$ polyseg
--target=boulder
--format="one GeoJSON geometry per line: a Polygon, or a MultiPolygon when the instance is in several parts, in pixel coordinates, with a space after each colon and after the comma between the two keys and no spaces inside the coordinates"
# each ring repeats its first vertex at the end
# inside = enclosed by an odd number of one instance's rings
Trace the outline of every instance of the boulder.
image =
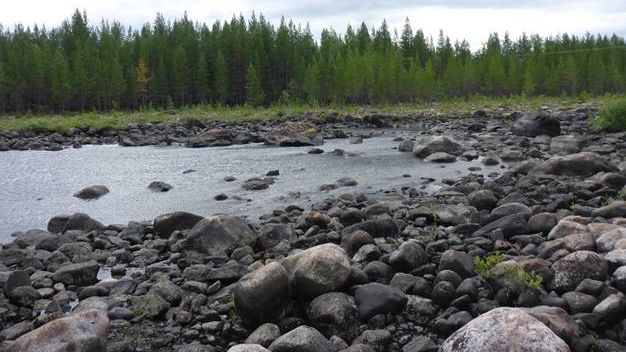
{"type": "Polygon", "coordinates": [[[237,216],[231,215],[215,215],[201,220],[193,226],[183,244],[184,248],[188,250],[210,255],[224,255],[226,251],[231,250],[235,247],[241,245],[249,245],[254,242],[256,235],[245,220],[237,216]]]}
{"type": "Polygon", "coordinates": [[[328,339],[327,339],[317,330],[309,326],[302,325],[281,336],[277,339],[269,346],[269,350],[273,352],[335,352],[336,350],[328,339]]]}
{"type": "Polygon", "coordinates": [[[240,344],[234,346],[230,348],[227,352],[269,352],[271,351],[262,346],[258,344],[240,344]]]}
{"type": "Polygon", "coordinates": [[[73,314],[67,317],[54,320],[34,330],[19,337],[11,347],[11,351],[30,352],[106,352],[106,340],[109,327],[109,320],[106,313],[98,310],[85,310],[73,314]]]}
{"type": "Polygon", "coordinates": [[[555,156],[547,160],[540,163],[532,168],[528,173],[535,175],[542,174],[568,176],[577,176],[588,177],[600,172],[610,172],[617,171],[616,167],[608,162],[598,154],[591,152],[583,152],[564,156],[555,156]]]}
{"type": "Polygon", "coordinates": [[[348,279],[352,270],[349,259],[343,249],[337,245],[333,244],[325,244],[313,247],[286,258],[283,263],[292,276],[291,285],[293,292],[297,297],[305,299],[311,299],[325,293],[333,291],[343,286],[348,279]]]}
{"type": "Polygon", "coordinates": [[[285,311],[290,303],[289,278],[288,272],[282,265],[277,262],[272,262],[255,270],[241,278],[236,287],[234,293],[234,298],[236,310],[245,322],[251,325],[258,325],[265,322],[276,321],[284,316],[285,311]]]}
{"type": "Polygon", "coordinates": [[[78,263],[66,265],[61,267],[56,270],[52,277],[55,282],[60,282],[66,285],[88,286],[97,283],[97,276],[99,269],[99,264],[93,260],[86,262],[78,263]]]}
{"type": "Polygon", "coordinates": [[[441,257],[439,264],[438,271],[446,270],[450,270],[455,272],[462,277],[469,277],[474,276],[474,267],[473,260],[472,256],[467,253],[449,249],[444,252],[441,257]]]}
{"type": "Polygon", "coordinates": [[[340,292],[330,292],[316,297],[310,304],[307,310],[307,314],[312,326],[317,329],[329,338],[335,335],[340,337],[346,341],[351,341],[358,336],[359,332],[358,327],[360,323],[359,318],[359,313],[352,297],[340,292]]]}
{"type": "Polygon", "coordinates": [[[473,192],[468,195],[468,201],[471,206],[473,206],[479,210],[491,210],[497,206],[498,200],[492,191],[488,190],[478,190],[473,192]]]}
{"type": "Polygon", "coordinates": [[[294,122],[286,122],[274,127],[264,135],[265,144],[281,146],[317,146],[323,144],[323,139],[317,128],[312,125],[294,122]]]}
{"type": "Polygon", "coordinates": [[[280,337],[280,328],[275,324],[270,323],[266,323],[261,325],[256,329],[246,338],[245,343],[248,344],[256,344],[260,345],[264,347],[268,347],[273,341],[280,337]]]}
{"type": "Polygon", "coordinates": [[[457,160],[456,156],[445,152],[436,152],[429,155],[425,158],[424,157],[424,161],[430,162],[441,163],[449,163],[454,162],[457,160]]]}
{"type": "Polygon", "coordinates": [[[93,185],[95,186],[90,186],[82,189],[74,194],[73,196],[77,198],[86,200],[97,199],[109,193],[109,189],[105,186],[101,185],[93,185]]]}
{"type": "Polygon", "coordinates": [[[186,212],[178,211],[175,212],[163,214],[156,217],[153,222],[154,233],[157,237],[166,239],[169,238],[173,231],[189,229],[193,228],[204,217],[186,212]]]}
{"type": "Polygon", "coordinates": [[[607,263],[601,256],[596,253],[589,251],[578,251],[569,254],[555,262],[552,266],[554,274],[552,281],[548,284],[548,288],[553,289],[561,293],[575,290],[578,285],[585,279],[604,280],[607,274],[607,263]]]}
{"type": "Polygon", "coordinates": [[[415,142],[411,140],[402,140],[399,145],[398,150],[401,152],[412,152],[413,149],[415,145],[415,142]]]}
{"type": "Polygon", "coordinates": [[[571,343],[578,334],[578,328],[576,324],[566,311],[557,307],[539,306],[526,309],[528,314],[529,314],[540,321],[554,332],[558,336],[568,343],[571,343]]]}
{"type": "Polygon", "coordinates": [[[446,137],[440,136],[436,137],[432,137],[422,140],[420,144],[415,145],[413,152],[413,156],[420,158],[425,158],[434,153],[443,152],[452,155],[457,156],[462,154],[462,150],[461,145],[457,143],[446,137]]]}
{"type": "Polygon", "coordinates": [[[402,291],[394,287],[378,283],[369,283],[369,284],[358,286],[355,292],[355,299],[358,309],[360,317],[364,322],[376,315],[380,314],[395,313],[399,313],[403,311],[407,304],[408,298],[402,291]]]}
{"type": "Polygon", "coordinates": [[[570,352],[568,345],[559,337],[541,322],[527,313],[523,309],[515,308],[496,308],[474,319],[458,330],[445,340],[438,352],[508,352],[512,351],[539,352],[570,352]]]}
{"type": "Polygon", "coordinates": [[[626,201],[615,201],[610,204],[594,210],[591,215],[594,217],[602,217],[607,219],[621,217],[626,217],[626,201]]]}
{"type": "Polygon", "coordinates": [[[516,120],[512,125],[511,130],[514,134],[519,136],[534,137],[542,135],[546,135],[554,137],[560,135],[560,123],[558,119],[554,117],[546,115],[533,113],[526,113],[516,120]]]}
{"type": "Polygon", "coordinates": [[[68,218],[63,229],[63,232],[70,230],[78,230],[82,231],[87,232],[94,230],[100,230],[104,229],[104,225],[100,222],[90,217],[86,214],[82,213],[74,213],[68,218]]]}

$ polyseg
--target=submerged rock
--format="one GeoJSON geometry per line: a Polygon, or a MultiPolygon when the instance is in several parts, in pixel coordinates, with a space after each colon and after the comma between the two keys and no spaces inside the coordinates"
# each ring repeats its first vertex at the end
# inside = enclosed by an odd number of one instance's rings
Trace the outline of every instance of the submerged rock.
{"type": "Polygon", "coordinates": [[[109,189],[103,185],[93,185],[95,186],[90,186],[82,189],[74,194],[74,197],[81,199],[88,200],[97,199],[109,193],[109,189]]]}

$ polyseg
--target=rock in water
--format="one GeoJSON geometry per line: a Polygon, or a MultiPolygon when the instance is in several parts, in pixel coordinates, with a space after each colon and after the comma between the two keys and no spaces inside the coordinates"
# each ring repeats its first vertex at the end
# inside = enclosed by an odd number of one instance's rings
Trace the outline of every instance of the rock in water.
{"type": "Polygon", "coordinates": [[[496,308],[474,319],[451,335],[441,346],[439,352],[508,352],[512,351],[527,352],[570,352],[568,345],[541,322],[521,309],[517,308],[496,308]]]}
{"type": "Polygon", "coordinates": [[[247,222],[238,216],[230,215],[217,215],[202,219],[190,230],[188,235],[184,242],[185,249],[211,255],[224,255],[226,250],[232,249],[237,245],[250,245],[255,240],[256,234],[249,226],[247,222]]]}
{"type": "Polygon", "coordinates": [[[514,122],[511,129],[514,134],[520,136],[535,137],[541,135],[556,136],[560,135],[560,124],[559,120],[553,117],[545,115],[541,115],[534,113],[526,113],[514,122]]]}
{"type": "Polygon", "coordinates": [[[265,136],[265,144],[283,146],[315,146],[323,144],[323,138],[319,133],[318,129],[313,126],[302,123],[290,122],[286,122],[271,129],[265,136]]]}
{"type": "Polygon", "coordinates": [[[538,164],[529,171],[529,174],[543,174],[567,176],[581,176],[586,177],[591,176],[599,172],[610,172],[617,171],[616,167],[608,162],[598,154],[591,152],[583,152],[565,156],[555,156],[545,161],[538,164]]]}
{"type": "Polygon", "coordinates": [[[107,313],[99,310],[92,309],[78,312],[67,317],[54,320],[22,336],[16,340],[14,344],[10,346],[10,351],[31,352],[106,352],[106,339],[109,327],[109,321],[107,313]]]}
{"type": "Polygon", "coordinates": [[[101,185],[93,185],[95,186],[86,187],[74,194],[74,197],[81,199],[89,200],[93,199],[97,199],[109,193],[109,189],[105,186],[101,185]]]}
{"type": "Polygon", "coordinates": [[[425,158],[432,154],[440,152],[447,153],[452,155],[457,156],[462,154],[462,149],[460,145],[446,137],[440,136],[438,137],[434,137],[428,138],[424,140],[419,144],[415,145],[413,152],[414,156],[420,158],[425,158]]]}
{"type": "Polygon", "coordinates": [[[153,181],[148,185],[148,189],[154,192],[166,192],[172,189],[173,187],[171,185],[161,181],[153,181]]]}
{"type": "Polygon", "coordinates": [[[234,292],[234,298],[236,310],[245,322],[255,326],[265,322],[275,321],[283,317],[285,310],[290,303],[289,290],[289,275],[286,269],[282,265],[277,262],[272,262],[244,276],[239,282],[234,292]]]}

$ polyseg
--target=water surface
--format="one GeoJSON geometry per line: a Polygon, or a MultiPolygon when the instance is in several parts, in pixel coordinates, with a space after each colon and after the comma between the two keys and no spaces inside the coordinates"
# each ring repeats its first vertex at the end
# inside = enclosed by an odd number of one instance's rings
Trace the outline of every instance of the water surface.
{"type": "MultiPolygon", "coordinates": [[[[336,148],[344,149],[351,156],[336,156],[325,153],[317,155],[307,154],[308,147],[275,147],[256,144],[196,149],[180,147],[155,147],[86,146],[80,149],[67,149],[57,152],[33,151],[12,151],[0,153],[0,242],[10,241],[10,233],[37,228],[45,229],[48,219],[57,214],[84,212],[105,224],[124,223],[134,220],[150,220],[162,213],[180,210],[206,215],[222,212],[233,212],[255,220],[262,213],[291,204],[297,204],[305,207],[330,195],[354,191],[372,193],[382,189],[405,186],[420,187],[420,176],[440,179],[468,172],[468,167],[480,165],[477,161],[469,162],[461,161],[444,166],[420,161],[409,154],[397,152],[398,142],[393,141],[394,133],[365,140],[363,144],[350,144],[348,140],[328,140],[320,148],[328,152],[336,148]],[[269,189],[260,191],[245,191],[240,188],[246,178],[265,175],[269,170],[280,170],[280,175],[269,189]],[[71,196],[83,187],[98,184],[106,185],[111,192],[97,200],[85,201],[71,196]],[[344,187],[328,192],[319,192],[319,185],[331,183],[344,176],[352,177],[360,184],[355,187],[344,187]],[[165,193],[155,193],[148,190],[146,185],[155,180],[167,182],[175,188],[165,193]],[[226,193],[230,199],[219,202],[212,198],[219,193],[226,193]],[[238,178],[233,182],[224,182],[223,177],[232,175],[238,178]],[[188,169],[197,170],[191,173],[183,174],[188,169]]],[[[484,168],[483,172],[497,170],[484,168]]]]}

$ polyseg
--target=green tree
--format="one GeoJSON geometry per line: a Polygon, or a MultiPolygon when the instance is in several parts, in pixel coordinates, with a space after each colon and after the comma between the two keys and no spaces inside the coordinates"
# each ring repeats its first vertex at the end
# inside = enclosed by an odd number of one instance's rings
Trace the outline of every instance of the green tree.
{"type": "Polygon", "coordinates": [[[246,104],[254,107],[258,107],[263,105],[265,97],[264,93],[261,86],[261,82],[259,78],[256,70],[254,66],[250,64],[247,71],[246,94],[246,104]]]}

